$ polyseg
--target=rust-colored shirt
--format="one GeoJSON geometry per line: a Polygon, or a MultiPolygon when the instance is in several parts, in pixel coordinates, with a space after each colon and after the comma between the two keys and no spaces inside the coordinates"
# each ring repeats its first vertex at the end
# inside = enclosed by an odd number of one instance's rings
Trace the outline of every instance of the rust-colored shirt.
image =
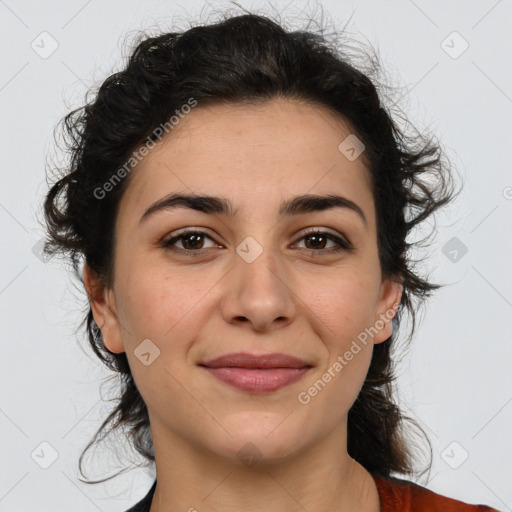
{"type": "Polygon", "coordinates": [[[380,508],[381,512],[450,512],[500,512],[495,509],[485,505],[470,504],[440,495],[414,483],[406,480],[391,477],[385,478],[373,474],[379,494],[381,507],[380,508]]]}
{"type": "MultiPolygon", "coordinates": [[[[380,512],[500,512],[495,509],[484,505],[475,505],[469,504],[450,498],[442,496],[431,491],[412,482],[392,477],[384,478],[376,474],[372,474],[378,490],[380,502],[380,512]]],[[[153,495],[156,488],[156,480],[146,496],[141,501],[125,512],[149,512],[153,495]]]]}

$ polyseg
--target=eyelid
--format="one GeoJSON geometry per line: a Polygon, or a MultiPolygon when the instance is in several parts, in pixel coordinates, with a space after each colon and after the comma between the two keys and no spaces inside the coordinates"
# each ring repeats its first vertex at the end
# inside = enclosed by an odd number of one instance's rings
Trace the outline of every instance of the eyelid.
{"type": "MultiPolygon", "coordinates": [[[[172,240],[174,238],[187,234],[191,234],[195,233],[200,234],[205,234],[214,240],[214,235],[209,234],[209,228],[201,227],[195,227],[185,227],[165,236],[163,240],[166,241],[172,240]]],[[[307,235],[317,233],[330,235],[341,238],[348,243],[350,243],[347,237],[342,233],[336,231],[332,232],[328,230],[331,228],[319,227],[314,226],[312,227],[304,228],[300,235],[297,238],[297,240],[307,235]]]]}
{"type": "MultiPolygon", "coordinates": [[[[172,247],[171,242],[175,242],[184,237],[195,234],[207,237],[215,243],[221,245],[216,241],[214,236],[210,234],[208,228],[198,227],[187,227],[172,233],[162,238],[159,244],[165,248],[172,247]]],[[[187,250],[190,252],[196,252],[200,253],[201,249],[195,251],[187,250]]],[[[177,248],[177,250],[188,251],[185,249],[177,248]]]]}
{"type": "MultiPolygon", "coordinates": [[[[310,249],[304,248],[310,257],[316,257],[336,255],[343,252],[348,253],[354,252],[355,248],[351,241],[343,234],[336,232],[336,234],[332,233],[329,228],[321,227],[308,227],[298,236],[293,244],[296,244],[309,236],[318,235],[323,236],[336,245],[327,249],[310,249]]],[[[214,236],[210,235],[208,228],[196,227],[186,227],[165,237],[160,241],[159,245],[166,250],[175,252],[180,255],[195,257],[205,254],[215,247],[210,247],[195,249],[183,249],[178,247],[174,247],[173,244],[190,235],[194,234],[208,238],[213,242],[217,243],[214,236]]]]}
{"type": "Polygon", "coordinates": [[[345,235],[336,231],[332,232],[329,228],[312,226],[312,227],[304,228],[304,232],[303,230],[298,238],[299,239],[305,236],[312,234],[316,234],[316,233],[328,235],[339,238],[342,238],[348,241],[345,235]]]}

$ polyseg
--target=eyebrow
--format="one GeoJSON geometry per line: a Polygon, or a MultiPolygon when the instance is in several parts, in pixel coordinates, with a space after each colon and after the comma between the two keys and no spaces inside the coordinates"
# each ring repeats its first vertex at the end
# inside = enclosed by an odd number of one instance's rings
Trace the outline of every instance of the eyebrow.
{"type": "MultiPolygon", "coordinates": [[[[224,198],[206,195],[184,194],[173,193],[157,201],[147,208],[140,219],[139,224],[146,220],[157,212],[171,210],[175,208],[183,207],[209,214],[223,215],[232,218],[237,214],[238,210],[235,211],[230,201],[224,198]]],[[[364,213],[360,206],[351,200],[342,196],[331,194],[325,196],[306,194],[305,195],[297,196],[282,203],[279,209],[279,216],[290,216],[303,214],[313,212],[329,210],[335,208],[343,208],[351,210],[356,213],[363,221],[366,229],[368,227],[368,223],[364,213]]]]}

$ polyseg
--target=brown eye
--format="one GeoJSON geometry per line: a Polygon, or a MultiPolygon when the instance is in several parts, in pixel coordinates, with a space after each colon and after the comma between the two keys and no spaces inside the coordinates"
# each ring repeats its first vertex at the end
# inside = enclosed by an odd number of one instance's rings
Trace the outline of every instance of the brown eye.
{"type": "Polygon", "coordinates": [[[350,243],[347,241],[330,233],[316,230],[306,233],[299,241],[304,240],[306,247],[304,247],[312,253],[328,254],[337,253],[343,251],[352,251],[353,249],[350,243]],[[334,243],[334,247],[326,248],[328,242],[334,243]]]}
{"type": "Polygon", "coordinates": [[[188,250],[191,249],[201,249],[204,242],[203,235],[192,233],[181,237],[184,248],[188,250]]]}
{"type": "Polygon", "coordinates": [[[170,249],[185,252],[186,254],[197,255],[201,254],[203,249],[208,249],[209,247],[204,248],[205,239],[214,240],[208,235],[202,231],[190,230],[180,233],[180,234],[162,242],[162,247],[170,249]],[[175,243],[181,243],[182,247],[176,247],[175,243]]]}
{"type": "Polygon", "coordinates": [[[312,247],[306,247],[309,249],[324,249],[327,242],[329,241],[327,237],[323,235],[319,234],[320,235],[312,234],[304,238],[306,241],[306,246],[308,245],[308,241],[311,242],[312,247]]]}

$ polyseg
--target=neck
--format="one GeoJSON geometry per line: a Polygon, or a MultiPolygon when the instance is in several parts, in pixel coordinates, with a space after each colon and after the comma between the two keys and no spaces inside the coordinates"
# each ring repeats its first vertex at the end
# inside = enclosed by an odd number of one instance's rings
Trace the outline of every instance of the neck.
{"type": "Polygon", "coordinates": [[[220,511],[233,512],[246,509],[270,512],[346,512],[356,510],[363,512],[379,512],[379,498],[375,481],[366,469],[349,456],[346,450],[346,428],[336,429],[325,439],[296,455],[276,461],[259,460],[253,465],[244,465],[238,460],[230,460],[197,448],[174,437],[159,427],[158,423],[151,422],[156,464],[157,484],[149,512],[169,512],[179,510],[193,512],[220,511]]]}

